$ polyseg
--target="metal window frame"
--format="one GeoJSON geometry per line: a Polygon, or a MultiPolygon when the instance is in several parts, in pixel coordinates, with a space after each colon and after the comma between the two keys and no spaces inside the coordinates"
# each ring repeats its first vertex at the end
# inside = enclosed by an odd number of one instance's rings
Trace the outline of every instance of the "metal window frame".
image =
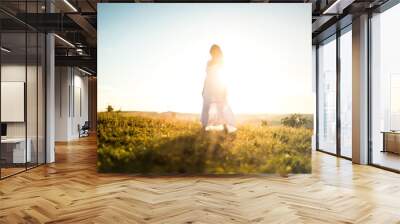
{"type": "MultiPolygon", "coordinates": [[[[400,170],[399,170],[373,163],[373,157],[372,124],[372,95],[373,91],[372,86],[372,59],[373,55],[372,48],[372,25],[371,21],[373,17],[373,13],[382,13],[391,8],[399,4],[400,4],[400,0],[389,0],[382,5],[376,8],[372,9],[368,11],[368,18],[367,43],[368,47],[367,62],[368,69],[367,70],[367,83],[368,93],[367,98],[368,106],[367,115],[368,119],[367,123],[368,135],[367,141],[368,141],[368,159],[367,164],[374,167],[396,173],[400,173],[400,170]]],[[[319,54],[318,47],[319,49],[319,44],[331,38],[331,36],[336,35],[335,41],[336,39],[337,49],[340,44],[340,36],[346,32],[341,33],[337,35],[338,30],[335,35],[333,34],[320,41],[316,46],[316,114],[316,151],[322,152],[331,155],[349,160],[353,159],[342,155],[340,146],[338,142],[340,143],[340,135],[338,135],[341,130],[337,131],[337,138],[336,144],[337,148],[336,153],[332,153],[319,148],[319,54]]],[[[337,118],[336,120],[337,124],[336,126],[341,129],[340,124],[340,116],[338,119],[339,112],[338,107],[341,104],[337,104],[336,113],[337,118]]],[[[351,23],[343,28],[338,31],[340,32],[346,30],[347,27],[353,24],[351,23]]],[[[338,58],[340,63],[340,51],[336,51],[337,57],[338,58]]],[[[340,79],[340,66],[337,70],[337,75],[340,79]]],[[[340,92],[336,92],[336,98],[340,97],[340,92]]],[[[336,85],[340,85],[340,81],[336,80],[336,85]]],[[[340,99],[337,99],[336,103],[340,103],[340,99]]],[[[340,87],[336,89],[340,91],[340,87]]],[[[337,69],[338,67],[338,61],[337,63],[337,69]]]]}
{"type": "MultiPolygon", "coordinates": [[[[2,169],[0,165],[0,181],[27,171],[38,167],[42,165],[47,164],[47,127],[47,99],[47,84],[46,80],[48,72],[47,71],[47,33],[42,32],[31,27],[26,23],[24,22],[25,30],[20,33],[25,34],[25,69],[24,104],[25,136],[25,168],[17,172],[4,176],[2,174],[2,169]],[[27,99],[28,93],[27,93],[28,55],[28,29],[36,33],[36,99],[36,137],[37,142],[36,151],[36,163],[28,167],[27,156],[27,138],[28,133],[27,130],[28,124],[27,103],[27,99]],[[44,97],[43,102],[44,114],[42,122],[44,123],[44,134],[43,139],[44,143],[43,148],[44,155],[42,155],[43,159],[44,159],[43,163],[39,163],[39,97],[39,81],[38,83],[39,71],[38,67],[39,65],[39,32],[44,34],[42,42],[44,45],[44,51],[42,51],[44,60],[44,68],[42,68],[42,75],[44,82],[44,97]]],[[[2,57],[0,53],[0,83],[1,81],[1,77],[2,57]]],[[[36,6],[37,12],[39,8],[39,0],[36,0],[37,5],[36,6]]],[[[0,46],[2,43],[2,33],[0,30],[0,46]]],[[[0,145],[0,159],[1,157],[1,143],[0,145]]],[[[27,9],[27,5],[25,3],[25,9],[27,9]]],[[[0,124],[1,122],[1,112],[0,114],[0,124]]],[[[26,10],[25,16],[27,16],[27,10],[26,10]]],[[[2,109],[0,103],[0,111],[2,109]]],[[[0,92],[0,100],[1,98],[1,91],[0,92]]],[[[47,12],[47,6],[46,9],[47,12]]],[[[1,90],[1,84],[0,89],[1,90]]]]}
{"type": "MultiPolygon", "coordinates": [[[[1,89],[2,73],[2,54],[0,51],[0,126],[2,122],[1,121],[1,89]]],[[[1,162],[2,158],[1,156],[2,148],[2,144],[0,144],[0,181],[2,178],[2,173],[1,162]]],[[[2,31],[1,27],[2,23],[0,23],[0,46],[2,46],[2,34],[1,29],[2,31]]]]}
{"type": "Polygon", "coordinates": [[[373,136],[372,123],[372,115],[373,117],[372,108],[373,102],[372,95],[374,91],[372,87],[372,61],[373,57],[372,44],[373,39],[372,38],[372,33],[373,29],[372,25],[373,13],[383,13],[388,10],[397,5],[400,5],[400,0],[389,0],[382,5],[375,9],[368,12],[368,16],[367,25],[368,28],[367,33],[367,43],[368,47],[367,60],[367,67],[368,65],[367,74],[367,81],[368,85],[367,106],[368,107],[367,114],[368,123],[367,126],[368,138],[367,136],[368,144],[368,150],[367,161],[368,165],[378,168],[392,172],[400,173],[400,169],[396,169],[386,166],[379,164],[373,162],[373,139],[372,134],[373,136]]]}
{"type": "Polygon", "coordinates": [[[340,98],[341,92],[340,88],[341,82],[341,67],[340,60],[341,62],[340,47],[340,38],[346,33],[351,31],[352,22],[351,23],[341,28],[337,26],[338,30],[336,32],[322,40],[317,44],[316,51],[316,112],[316,151],[321,152],[351,161],[352,158],[342,155],[341,144],[341,119],[340,114],[341,110],[340,106],[341,100],[341,96],[340,98]],[[319,147],[319,111],[319,98],[320,100],[319,91],[319,75],[320,77],[319,69],[320,59],[318,50],[321,43],[327,44],[331,41],[336,41],[336,75],[336,94],[335,92],[336,108],[336,152],[334,153],[330,152],[319,147]]]}

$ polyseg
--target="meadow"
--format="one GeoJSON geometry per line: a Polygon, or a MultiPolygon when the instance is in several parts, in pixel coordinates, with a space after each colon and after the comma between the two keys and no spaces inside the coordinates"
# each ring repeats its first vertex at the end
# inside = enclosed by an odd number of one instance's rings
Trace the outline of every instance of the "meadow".
{"type": "Polygon", "coordinates": [[[100,112],[98,116],[98,161],[97,166],[99,172],[109,172],[162,175],[181,174],[246,174],[277,173],[284,175],[291,173],[311,173],[311,143],[312,129],[301,127],[271,126],[266,122],[241,123],[235,133],[213,132],[206,132],[202,130],[199,122],[190,118],[184,119],[173,116],[160,116],[156,114],[144,113],[100,112]]]}

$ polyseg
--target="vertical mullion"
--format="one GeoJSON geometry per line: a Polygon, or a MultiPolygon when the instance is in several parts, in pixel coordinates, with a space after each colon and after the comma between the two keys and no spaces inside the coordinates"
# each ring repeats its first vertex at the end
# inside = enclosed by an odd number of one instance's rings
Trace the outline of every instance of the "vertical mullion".
{"type": "Polygon", "coordinates": [[[315,128],[316,126],[316,148],[318,151],[319,147],[319,44],[317,44],[316,47],[316,69],[316,79],[315,77],[316,83],[316,115],[315,117],[316,119],[315,124],[316,122],[315,128]]]}
{"type": "MultiPolygon", "coordinates": [[[[70,71],[68,73],[68,81],[67,79],[68,83],[68,118],[72,117],[71,116],[71,70],[70,69],[66,71],[70,71]]],[[[69,68],[71,67],[67,67],[67,69],[69,68]]]]}
{"type": "MultiPolygon", "coordinates": [[[[46,30],[44,33],[44,57],[43,55],[44,61],[44,78],[43,78],[42,79],[42,83],[44,80],[44,112],[44,137],[43,135],[44,143],[44,162],[46,165],[47,161],[47,147],[48,143],[47,134],[47,124],[48,126],[47,117],[47,91],[48,93],[47,86],[48,75],[47,60],[48,60],[47,55],[47,47],[49,34],[46,30]]],[[[45,7],[45,13],[48,13],[49,2],[46,0],[44,1],[45,7]]],[[[43,77],[43,71],[42,72],[42,77],[43,77]]]]}
{"type": "Polygon", "coordinates": [[[341,81],[341,74],[340,53],[340,31],[339,29],[336,33],[336,152],[337,156],[341,157],[341,110],[340,105],[341,99],[340,94],[341,96],[341,91],[340,87],[341,81]]]}
{"type": "Polygon", "coordinates": [[[74,67],[70,67],[72,68],[72,77],[70,78],[72,78],[71,82],[72,80],[72,86],[71,91],[72,97],[71,95],[72,99],[72,112],[73,118],[74,120],[76,115],[75,112],[75,69],[74,67]]]}
{"type": "MultiPolygon", "coordinates": [[[[58,76],[58,79],[59,83],[58,81],[59,86],[58,87],[60,91],[58,92],[60,92],[59,95],[59,115],[61,119],[62,115],[62,101],[63,103],[62,98],[62,78],[64,75],[63,71],[62,70],[58,76]]],[[[68,73],[68,68],[67,71],[68,73]]]]}
{"type": "MultiPolygon", "coordinates": [[[[0,50],[0,126],[2,125],[1,118],[1,92],[2,70],[1,72],[2,68],[2,53],[0,50]]],[[[1,158],[2,144],[0,143],[0,179],[2,179],[2,172],[1,174],[2,168],[2,161],[1,163],[2,159],[1,158]]],[[[0,23],[0,48],[2,45],[2,34],[1,29],[2,31],[1,27],[2,29],[2,23],[0,23]]],[[[1,133],[0,135],[1,137],[1,133]]]]}
{"type": "MultiPolygon", "coordinates": [[[[43,78],[44,84],[44,101],[43,99],[44,105],[44,137],[43,135],[44,141],[44,164],[48,163],[47,162],[47,144],[48,146],[47,137],[47,124],[48,126],[47,117],[47,81],[48,77],[47,60],[47,45],[48,41],[47,39],[49,34],[46,32],[45,31],[44,38],[44,80],[43,78]]],[[[47,14],[47,1],[46,3],[46,7],[45,10],[47,14]]]]}
{"type": "MultiPolygon", "coordinates": [[[[38,138],[39,132],[39,89],[38,91],[39,85],[38,86],[39,68],[39,33],[37,30],[36,35],[36,60],[37,58],[36,65],[36,166],[40,165],[39,164],[39,136],[38,138]]],[[[39,0],[37,0],[36,3],[36,13],[39,13],[39,0]]]]}
{"type": "MultiPolygon", "coordinates": [[[[25,129],[25,170],[27,170],[27,157],[28,159],[27,153],[27,149],[28,145],[27,140],[27,99],[27,85],[28,61],[28,27],[26,22],[25,24],[25,85],[24,92],[25,90],[24,97],[25,95],[24,106],[24,111],[25,129]]],[[[27,7],[28,1],[26,0],[25,3],[25,21],[27,21],[27,7]]]]}
{"type": "Polygon", "coordinates": [[[372,65],[371,61],[372,53],[372,33],[371,24],[372,14],[369,10],[368,14],[367,27],[367,45],[368,49],[367,58],[367,67],[368,65],[367,74],[367,105],[367,130],[368,134],[367,138],[368,144],[367,146],[368,150],[368,157],[367,155],[368,164],[373,164],[372,141],[372,88],[372,72],[372,65]]]}

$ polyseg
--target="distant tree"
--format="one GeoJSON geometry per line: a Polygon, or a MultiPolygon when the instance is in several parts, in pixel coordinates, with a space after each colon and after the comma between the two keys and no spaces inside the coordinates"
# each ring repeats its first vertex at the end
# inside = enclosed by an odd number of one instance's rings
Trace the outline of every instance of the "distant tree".
{"type": "Polygon", "coordinates": [[[261,122],[261,126],[266,127],[268,126],[268,121],[266,120],[262,120],[261,122]]]}
{"type": "Polygon", "coordinates": [[[110,105],[108,105],[106,109],[108,113],[109,112],[113,112],[114,110],[114,108],[110,105]]]}
{"type": "Polygon", "coordinates": [[[282,119],[281,120],[281,124],[288,127],[298,128],[302,127],[307,128],[312,127],[312,120],[311,120],[300,114],[292,114],[282,119]]]}

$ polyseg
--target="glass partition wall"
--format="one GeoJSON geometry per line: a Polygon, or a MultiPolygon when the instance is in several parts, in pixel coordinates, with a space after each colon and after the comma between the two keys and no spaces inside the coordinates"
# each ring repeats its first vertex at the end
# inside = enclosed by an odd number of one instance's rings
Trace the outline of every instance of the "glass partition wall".
{"type": "Polygon", "coordinates": [[[337,75],[336,72],[336,37],[334,36],[319,45],[318,50],[318,113],[318,149],[324,151],[335,154],[336,152],[336,82],[337,75]]]}
{"type": "Polygon", "coordinates": [[[26,35],[23,31],[19,33],[1,33],[1,40],[2,51],[1,62],[1,84],[0,88],[1,92],[1,104],[0,108],[1,114],[1,142],[0,146],[1,154],[1,178],[26,170],[27,163],[24,161],[30,162],[30,151],[27,152],[26,135],[25,102],[26,77],[27,73],[26,60],[26,35]]]}
{"type": "MultiPolygon", "coordinates": [[[[0,151],[0,178],[2,179],[15,174],[45,163],[45,56],[45,35],[24,23],[20,22],[15,22],[12,30],[7,27],[9,22],[14,19],[0,12],[0,45],[1,49],[0,64],[1,69],[0,78],[0,103],[1,138],[0,151]],[[2,21],[9,21],[6,23],[2,21]]],[[[19,6],[27,10],[24,12],[29,12],[40,8],[29,5],[29,9],[21,2],[19,6]]]]}
{"type": "Polygon", "coordinates": [[[317,108],[318,121],[317,126],[317,150],[340,156],[350,160],[352,152],[351,144],[352,140],[351,136],[352,130],[352,63],[352,45],[351,24],[334,35],[319,43],[317,50],[317,83],[318,87],[317,108]]]}
{"type": "Polygon", "coordinates": [[[340,70],[340,122],[340,153],[342,157],[352,158],[352,37],[351,26],[349,26],[341,32],[340,41],[339,58],[340,70]]]}
{"type": "MultiPolygon", "coordinates": [[[[400,21],[400,4],[386,4],[374,11],[369,19],[369,30],[368,34],[369,44],[369,67],[368,92],[369,106],[368,113],[369,119],[368,123],[369,143],[368,164],[400,173],[400,65],[399,61],[400,43],[400,33],[397,28],[400,21]]],[[[336,33],[335,37],[331,37],[319,44],[317,54],[318,79],[317,114],[317,149],[349,159],[352,157],[352,46],[351,25],[336,33]]]]}
{"type": "Polygon", "coordinates": [[[393,7],[379,14],[374,14],[371,20],[371,54],[372,64],[370,84],[370,123],[370,139],[372,143],[370,151],[370,162],[374,165],[393,170],[400,171],[400,65],[399,61],[400,43],[400,33],[397,26],[400,22],[400,3],[393,7]]]}

